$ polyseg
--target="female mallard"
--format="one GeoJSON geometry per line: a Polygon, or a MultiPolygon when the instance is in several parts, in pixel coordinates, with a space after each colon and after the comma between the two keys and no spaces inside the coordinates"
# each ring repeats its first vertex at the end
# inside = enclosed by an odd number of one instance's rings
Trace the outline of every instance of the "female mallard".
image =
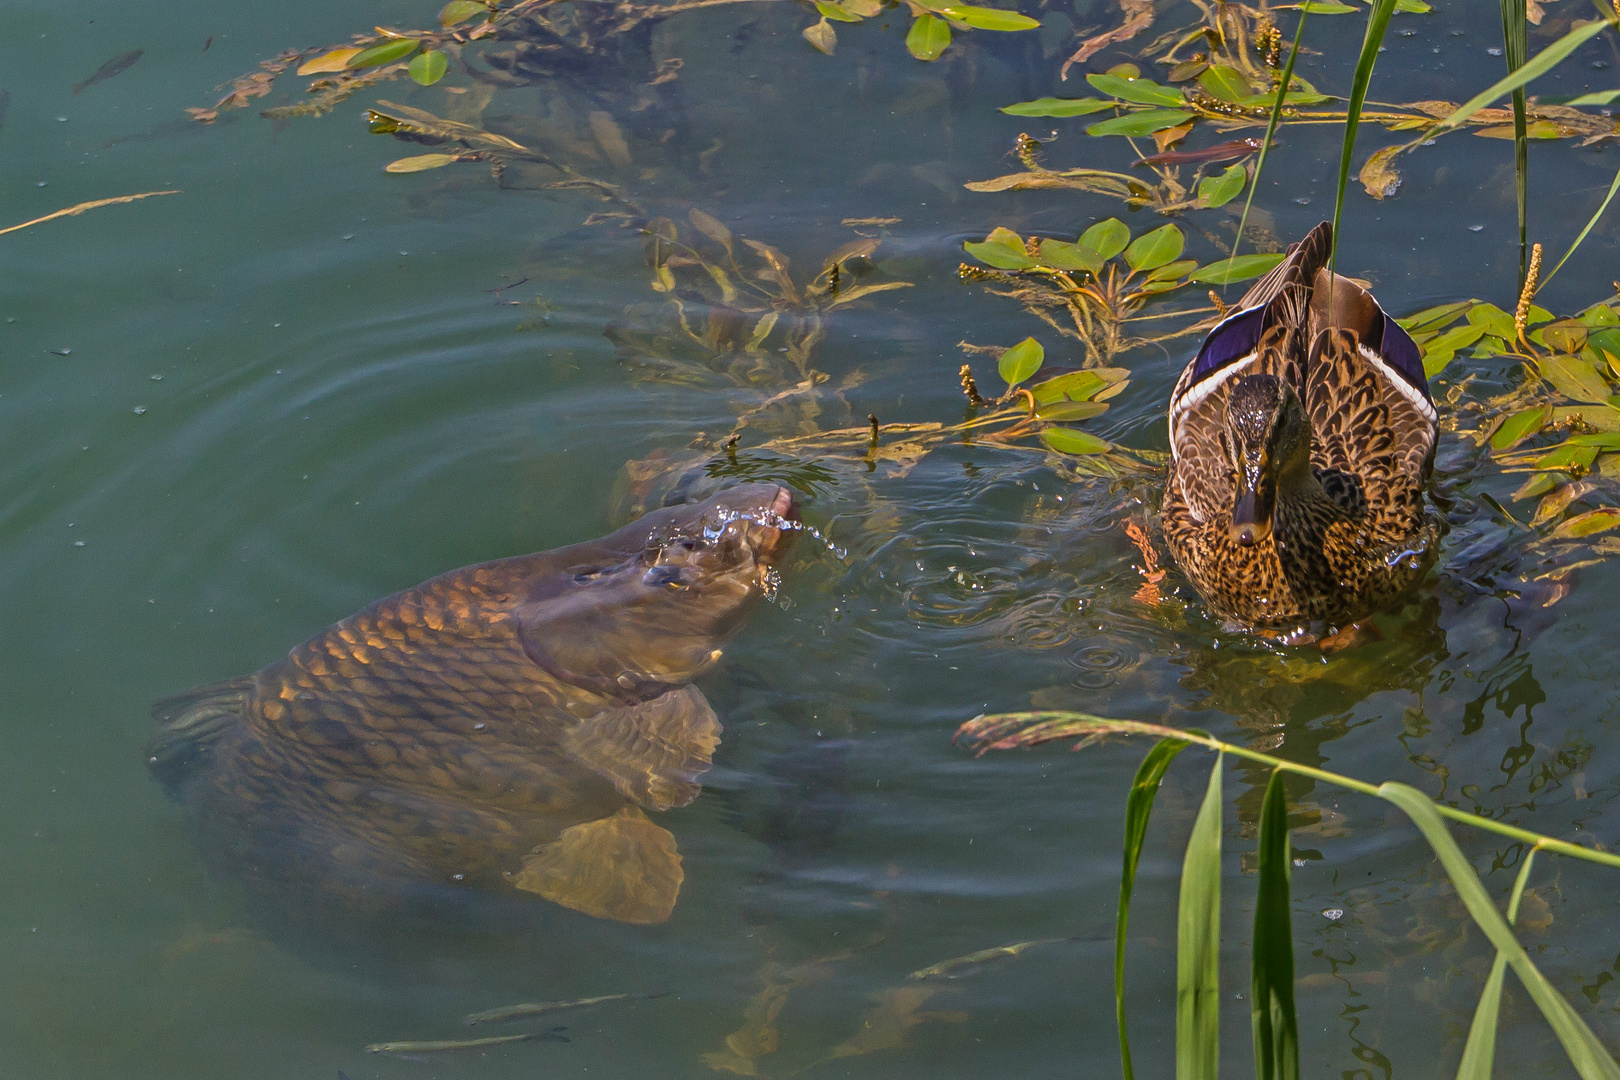
{"type": "Polygon", "coordinates": [[[1362,287],[1324,268],[1333,243],[1330,224],[1318,224],[1210,333],[1174,389],[1169,411],[1171,461],[1162,514],[1171,553],[1216,614],[1249,626],[1274,629],[1320,623],[1343,627],[1376,611],[1425,573],[1435,554],[1438,526],[1426,511],[1422,492],[1432,469],[1438,421],[1416,344],[1362,287]]]}

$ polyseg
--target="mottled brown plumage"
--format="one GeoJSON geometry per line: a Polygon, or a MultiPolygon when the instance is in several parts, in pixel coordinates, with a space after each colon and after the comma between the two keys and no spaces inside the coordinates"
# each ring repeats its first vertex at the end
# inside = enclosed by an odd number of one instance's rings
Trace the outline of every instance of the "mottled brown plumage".
{"type": "Polygon", "coordinates": [[[192,805],[216,851],[235,870],[252,878],[304,873],[356,901],[410,881],[525,890],[596,916],[654,923],[669,917],[683,876],[673,837],[642,814],[685,805],[695,797],[722,728],[692,678],[711,663],[762,591],[792,514],[792,497],[775,485],[748,485],[701,504],[660,510],[600,541],[463,568],[377,602],[318,635],[255,674],[154,705],[162,730],[149,751],[149,764],[169,789],[192,805]]]}
{"type": "Polygon", "coordinates": [[[1251,627],[1290,628],[1306,624],[1347,625],[1380,609],[1424,574],[1437,553],[1438,526],[1425,507],[1423,492],[1431,467],[1438,428],[1415,344],[1359,285],[1324,268],[1332,245],[1330,226],[1324,222],[1293,248],[1280,266],[1254,286],[1208,338],[1175,387],[1170,410],[1172,456],[1162,514],[1166,538],[1176,560],[1216,614],[1251,627]]]}

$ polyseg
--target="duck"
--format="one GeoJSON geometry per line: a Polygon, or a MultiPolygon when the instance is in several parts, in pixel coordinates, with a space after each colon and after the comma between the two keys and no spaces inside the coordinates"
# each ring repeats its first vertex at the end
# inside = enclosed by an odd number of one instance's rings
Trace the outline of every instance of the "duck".
{"type": "Polygon", "coordinates": [[[1169,551],[1212,613],[1236,628],[1323,638],[1353,626],[1389,606],[1424,577],[1436,558],[1442,528],[1424,499],[1437,444],[1438,418],[1416,343],[1360,283],[1330,270],[1332,225],[1318,224],[1211,329],[1174,388],[1168,410],[1170,457],[1160,518],[1169,551]]]}

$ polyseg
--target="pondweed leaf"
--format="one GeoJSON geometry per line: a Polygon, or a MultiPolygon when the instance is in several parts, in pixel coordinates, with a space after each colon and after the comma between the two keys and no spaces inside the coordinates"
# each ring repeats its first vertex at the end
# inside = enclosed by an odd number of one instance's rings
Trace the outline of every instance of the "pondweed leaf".
{"type": "Polygon", "coordinates": [[[1544,428],[1551,420],[1551,407],[1543,405],[1522,410],[1509,415],[1490,436],[1489,444],[1493,450],[1502,451],[1510,449],[1544,428]]]}
{"type": "Polygon", "coordinates": [[[1196,260],[1177,260],[1155,269],[1148,274],[1146,281],[1153,283],[1175,282],[1179,286],[1179,279],[1197,268],[1196,260]]]}
{"type": "Polygon", "coordinates": [[[1046,427],[1040,433],[1040,437],[1050,448],[1059,452],[1074,455],[1085,455],[1103,453],[1112,448],[1110,443],[1088,433],[1067,427],[1046,427]]]}
{"type": "Polygon", "coordinates": [[[1433,11],[1432,6],[1422,0],[1397,0],[1395,10],[1400,13],[1426,14],[1433,11]]]}
{"type": "Polygon", "coordinates": [[[1587,309],[1576,316],[1579,321],[1590,329],[1595,329],[1620,326],[1620,314],[1616,313],[1615,309],[1604,303],[1599,303],[1587,309]]]}
{"type": "Polygon", "coordinates": [[[1120,135],[1130,137],[1143,136],[1176,126],[1193,117],[1193,113],[1183,110],[1150,109],[1145,111],[1130,113],[1087,126],[1087,135],[1098,136],[1120,135]]]}
{"type": "Polygon", "coordinates": [[[918,60],[935,61],[951,43],[951,29],[949,24],[937,16],[930,14],[925,14],[914,19],[906,39],[907,50],[918,60]]]}
{"type": "Polygon", "coordinates": [[[1026,380],[1040,368],[1044,361],[1044,348],[1036,339],[1029,337],[1008,349],[1001,356],[998,362],[998,372],[1005,383],[1011,388],[1026,380]]]}
{"type": "Polygon", "coordinates": [[[1620,432],[1598,432],[1571,436],[1566,442],[1571,445],[1594,446],[1606,452],[1613,452],[1620,451],[1620,432]]]}
{"type": "Polygon", "coordinates": [[[717,219],[700,209],[692,208],[688,215],[690,222],[701,233],[724,248],[729,258],[733,254],[733,238],[729,228],[717,219]]]}
{"type": "Polygon", "coordinates": [[[1124,831],[1124,856],[1117,916],[1114,966],[1117,1016],[1124,1079],[1130,1080],[1134,1077],[1128,1039],[1124,995],[1124,969],[1130,901],[1140,855],[1153,806],[1164,775],[1173,759],[1189,744],[1181,740],[1165,738],[1156,743],[1143,760],[1137,771],[1128,795],[1124,831]]]}
{"type": "MultiPolygon", "coordinates": [[[[1453,322],[1462,313],[1470,311],[1471,307],[1478,306],[1475,301],[1461,301],[1440,305],[1422,310],[1410,316],[1396,320],[1399,325],[1415,336],[1453,322]]],[[[1508,323],[1511,329],[1511,316],[1508,323]]]]}
{"type": "Polygon", "coordinates": [[[347,69],[359,69],[387,64],[403,59],[416,51],[420,43],[413,39],[394,39],[364,50],[353,56],[346,63],[347,69]]]}
{"type": "Polygon", "coordinates": [[[1568,519],[1560,523],[1549,536],[1554,539],[1564,539],[1581,538],[1611,529],[1620,524],[1620,509],[1612,507],[1604,507],[1568,519]]]}
{"type": "Polygon", "coordinates": [[[1541,343],[1560,352],[1571,353],[1579,353],[1586,343],[1588,335],[1588,328],[1576,319],[1559,319],[1541,328],[1537,333],[1541,343]]]}
{"type": "Polygon", "coordinates": [[[1233,259],[1218,261],[1201,268],[1191,275],[1189,282],[1223,285],[1259,277],[1276,267],[1285,258],[1282,253],[1237,256],[1233,259]]]}
{"type": "Polygon", "coordinates": [[[1113,102],[1097,98],[1064,99],[1051,96],[1002,107],[999,111],[1011,115],[1034,117],[1069,117],[1085,115],[1114,108],[1113,102]]]}
{"type": "Polygon", "coordinates": [[[303,76],[318,74],[343,72],[348,69],[350,59],[360,54],[363,50],[359,48],[344,48],[327,52],[304,63],[296,71],[296,75],[303,76]]]}
{"type": "Polygon", "coordinates": [[[1059,269],[1070,270],[1081,270],[1098,273],[1104,261],[1095,251],[1082,246],[1052,239],[1041,239],[1039,247],[1042,264],[1059,269]]]}
{"type": "Polygon", "coordinates": [[[955,5],[936,9],[943,15],[977,29],[997,31],[1017,31],[1035,29],[1042,25],[1039,21],[1014,11],[978,6],[955,5]]]}
{"type": "Polygon", "coordinates": [[[451,154],[433,153],[398,159],[384,166],[384,171],[391,173],[413,173],[442,167],[456,161],[456,156],[451,154]]]}
{"type": "Polygon", "coordinates": [[[1090,419],[1107,411],[1110,406],[1106,402],[1065,400],[1038,405],[1035,414],[1043,420],[1058,422],[1070,422],[1090,419]]]}
{"type": "Polygon", "coordinates": [[[1483,327],[1486,333],[1508,340],[1513,340],[1516,336],[1516,332],[1513,315],[1492,304],[1486,303],[1477,303],[1468,309],[1466,316],[1468,323],[1483,327]]]}
{"type": "Polygon", "coordinates": [[[1125,101],[1153,106],[1176,107],[1185,105],[1186,99],[1181,90],[1160,85],[1146,79],[1125,77],[1114,74],[1093,74],[1087,76],[1087,82],[1099,91],[1125,101]]]}
{"type": "Polygon", "coordinates": [[[983,242],[964,242],[963,247],[972,256],[998,269],[1011,270],[1025,269],[1038,265],[1037,261],[1028,254],[1023,239],[1016,233],[1003,227],[996,227],[983,242]]]}
{"type": "Polygon", "coordinates": [[[1216,761],[1184,855],[1178,913],[1176,1027],[1176,1080],[1219,1080],[1219,973],[1222,824],[1222,772],[1225,753],[1219,753],[1216,761]]]}
{"type": "Polygon", "coordinates": [[[1248,176],[1246,171],[1241,165],[1235,165],[1226,169],[1220,176],[1202,178],[1198,186],[1198,197],[1206,207],[1218,207],[1230,201],[1242,192],[1248,176]]]}
{"type": "Polygon", "coordinates": [[[448,69],[448,58],[446,54],[436,49],[421,54],[414,58],[407,68],[408,75],[418,84],[426,86],[434,84],[442,78],[448,69]]]}
{"type": "Polygon", "coordinates": [[[825,19],[830,19],[836,21],[859,23],[863,20],[861,16],[850,12],[838,5],[821,0],[816,0],[815,7],[825,19]]]}
{"type": "Polygon", "coordinates": [[[1295,5],[1298,9],[1309,14],[1338,15],[1354,13],[1360,9],[1341,3],[1336,0],[1302,0],[1299,4],[1295,5]]]}
{"type": "Polygon", "coordinates": [[[476,17],[490,15],[491,9],[488,5],[472,0],[451,0],[442,9],[439,16],[440,26],[449,27],[476,17]]]}
{"type": "Polygon", "coordinates": [[[833,55],[836,48],[836,32],[829,21],[824,17],[810,27],[806,27],[802,32],[802,36],[817,50],[827,55],[833,55]]]}
{"type": "Polygon", "coordinates": [[[1198,78],[1199,85],[1208,93],[1219,100],[1231,103],[1250,97],[1253,91],[1247,80],[1234,68],[1224,65],[1215,65],[1206,69],[1198,78]]]}
{"type": "Polygon", "coordinates": [[[1539,373],[1562,394],[1573,401],[1588,403],[1605,403],[1614,392],[1593,365],[1577,357],[1564,355],[1547,357],[1535,362],[1539,373]]]}
{"type": "Polygon", "coordinates": [[[1117,218],[1108,218],[1091,226],[1082,233],[1078,240],[1078,245],[1096,252],[1100,259],[1105,261],[1118,255],[1124,250],[1130,239],[1130,229],[1117,218]]]}
{"type": "Polygon", "coordinates": [[[1125,261],[1133,270],[1141,272],[1154,270],[1177,259],[1183,250],[1185,241],[1182,232],[1174,224],[1166,224],[1135,239],[1124,252],[1125,261]]]}
{"type": "Polygon", "coordinates": [[[1056,376],[1031,387],[1031,392],[1038,405],[1066,400],[1075,401],[1087,401],[1110,383],[1094,370],[1089,369],[1056,376]]]}
{"type": "Polygon", "coordinates": [[[1251,962],[1251,1016],[1257,1080],[1299,1080],[1299,1043],[1294,996],[1294,973],[1290,889],[1291,856],[1283,770],[1274,770],[1265,791],[1261,812],[1258,848],[1258,895],[1255,909],[1251,962]]]}

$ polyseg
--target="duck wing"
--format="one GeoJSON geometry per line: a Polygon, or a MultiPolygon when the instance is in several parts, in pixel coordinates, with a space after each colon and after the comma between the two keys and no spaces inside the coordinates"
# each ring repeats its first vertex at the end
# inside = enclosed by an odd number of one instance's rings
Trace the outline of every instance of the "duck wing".
{"type": "Polygon", "coordinates": [[[1169,415],[1173,483],[1177,483],[1190,510],[1199,521],[1208,521],[1220,509],[1230,505],[1232,496],[1228,456],[1222,444],[1228,391],[1232,382],[1243,375],[1269,373],[1285,380],[1304,398],[1305,327],[1311,309],[1312,289],[1332,250],[1332,225],[1323,221],[1290,249],[1282,262],[1248,289],[1237,307],[1210,331],[1196,356],[1182,374],[1172,394],[1169,415]]]}
{"type": "Polygon", "coordinates": [[[1313,464],[1316,468],[1343,472],[1360,478],[1372,502],[1378,488],[1399,479],[1419,492],[1431,471],[1437,435],[1437,413],[1424,375],[1420,350],[1403,328],[1358,283],[1323,269],[1315,276],[1307,322],[1310,344],[1303,399],[1313,427],[1313,464]]]}

